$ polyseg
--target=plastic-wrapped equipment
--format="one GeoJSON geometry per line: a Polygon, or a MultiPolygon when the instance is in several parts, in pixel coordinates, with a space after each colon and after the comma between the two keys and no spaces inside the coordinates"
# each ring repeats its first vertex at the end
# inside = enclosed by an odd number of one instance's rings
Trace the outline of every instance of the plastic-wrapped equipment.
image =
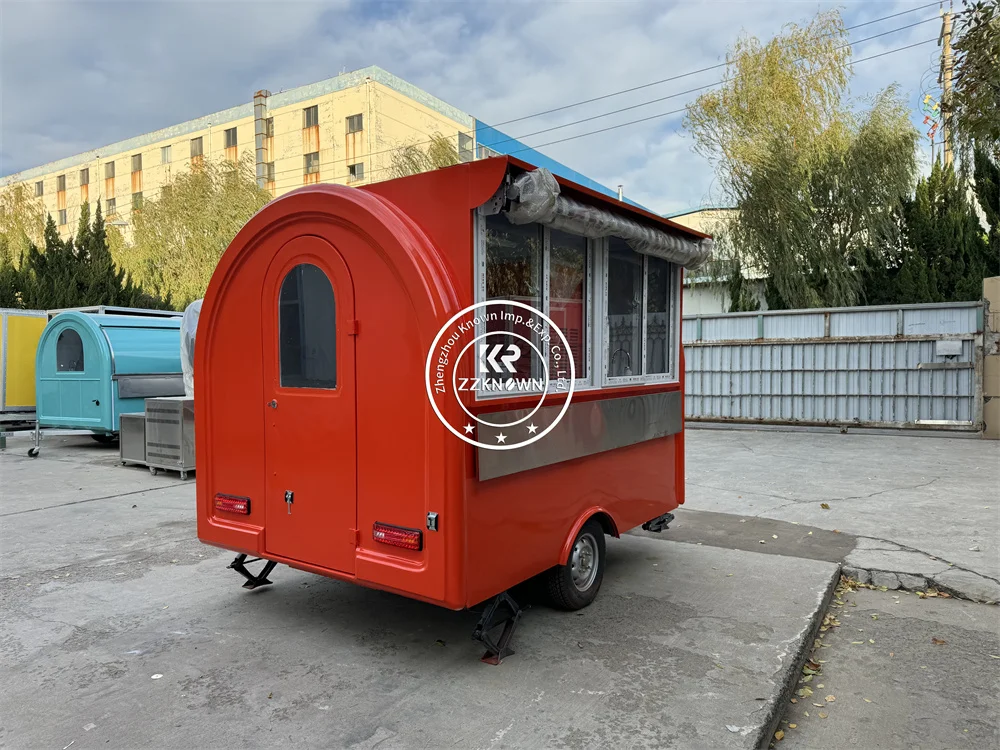
{"type": "Polygon", "coordinates": [[[512,224],[540,223],[564,231],[592,238],[614,235],[623,239],[638,253],[659,257],[687,268],[696,268],[712,257],[712,239],[696,240],[650,227],[603,209],[583,204],[561,195],[558,183],[549,170],[540,168],[519,175],[506,191],[510,206],[505,212],[512,224]]]}
{"type": "Polygon", "coordinates": [[[186,397],[193,398],[194,394],[194,359],[196,331],[203,299],[198,299],[187,306],[181,319],[180,336],[181,362],[184,388],[186,397]]]}

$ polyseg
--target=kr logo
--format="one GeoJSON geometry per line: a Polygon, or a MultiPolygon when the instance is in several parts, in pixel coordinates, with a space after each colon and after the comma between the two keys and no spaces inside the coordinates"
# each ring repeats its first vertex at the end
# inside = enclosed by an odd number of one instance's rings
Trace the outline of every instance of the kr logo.
{"type": "Polygon", "coordinates": [[[498,345],[479,344],[479,373],[486,373],[494,372],[501,374],[505,372],[512,373],[517,372],[513,364],[521,357],[521,348],[514,344],[509,344],[506,348],[507,354],[499,357],[499,363],[497,360],[498,356],[504,349],[503,345],[498,345]]]}

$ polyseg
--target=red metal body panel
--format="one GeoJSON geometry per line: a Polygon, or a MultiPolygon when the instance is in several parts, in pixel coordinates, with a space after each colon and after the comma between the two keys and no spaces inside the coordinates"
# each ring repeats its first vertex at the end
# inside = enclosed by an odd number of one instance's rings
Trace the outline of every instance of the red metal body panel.
{"type": "MultiPolygon", "coordinates": [[[[683,433],[483,482],[477,479],[475,449],[452,436],[434,415],[423,386],[426,353],[443,322],[473,301],[473,210],[494,195],[509,167],[532,168],[512,158],[496,158],[360,188],[326,185],[307,186],[271,202],[250,220],[223,255],[202,305],[195,366],[199,538],[206,543],[279,561],[298,568],[458,609],[473,605],[566,559],[575,530],[590,516],[599,512],[611,533],[623,532],[683,503],[683,433]],[[320,394],[281,387],[277,372],[278,288],[286,270],[299,263],[315,264],[330,278],[337,304],[337,393],[320,394]],[[440,531],[425,531],[421,551],[390,547],[372,540],[375,521],[424,530],[427,512],[440,514],[440,531]],[[216,493],[252,498],[249,516],[213,508],[216,493]],[[295,491],[290,516],[283,491],[295,491]]],[[[680,382],[577,392],[574,404],[617,396],[681,390],[680,382]]],[[[672,223],[560,180],[574,197],[668,227],[672,223]]],[[[492,400],[489,411],[522,407],[530,397],[492,400]]],[[[488,408],[470,400],[466,405],[476,413],[488,408]]]]}

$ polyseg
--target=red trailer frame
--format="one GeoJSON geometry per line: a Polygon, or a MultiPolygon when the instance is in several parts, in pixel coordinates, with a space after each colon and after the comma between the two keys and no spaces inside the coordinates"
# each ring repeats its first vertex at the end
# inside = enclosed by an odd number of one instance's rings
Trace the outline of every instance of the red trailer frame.
{"type": "MultiPolygon", "coordinates": [[[[309,185],[271,202],[247,223],[224,254],[214,274],[201,311],[195,359],[198,537],[204,542],[240,553],[233,564],[251,588],[264,583],[275,562],[459,610],[484,602],[539,574],[568,568],[584,528],[615,536],[649,521],[657,531],[684,500],[683,366],[680,338],[682,268],[671,264],[666,282],[649,278],[654,261],[630,259],[642,291],[643,310],[631,313],[647,336],[647,289],[667,283],[666,337],[660,345],[630,338],[627,370],[615,361],[609,370],[608,266],[614,253],[610,240],[586,240],[586,276],[569,292],[577,302],[557,304],[558,323],[576,331],[574,349],[587,352],[570,408],[558,429],[532,446],[505,452],[487,451],[458,440],[435,415],[424,388],[428,350],[445,321],[485,295],[484,239],[512,179],[535,168],[512,157],[497,157],[355,189],[336,185],[309,185]],[[313,357],[309,336],[326,336],[336,349],[325,364],[286,373],[283,362],[313,357]],[[664,372],[631,374],[633,354],[644,361],[653,346],[665,347],[664,372]],[[306,301],[320,286],[331,291],[335,313],[306,301]],[[264,572],[253,576],[245,567],[247,554],[269,561],[264,572]]],[[[560,193],[580,204],[696,244],[707,236],[560,178],[560,193]]],[[[476,416],[533,407],[533,396],[478,398],[467,394],[463,403],[476,416]]],[[[555,229],[539,228],[547,284],[555,229]]],[[[546,404],[558,408],[567,396],[555,394],[546,404]]],[[[460,419],[457,402],[445,416],[460,419]]]]}

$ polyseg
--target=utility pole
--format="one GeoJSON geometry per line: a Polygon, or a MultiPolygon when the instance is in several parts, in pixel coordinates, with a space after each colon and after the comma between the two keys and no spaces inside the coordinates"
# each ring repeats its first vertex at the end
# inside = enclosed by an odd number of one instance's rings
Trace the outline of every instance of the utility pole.
{"type": "Polygon", "coordinates": [[[952,17],[950,9],[942,11],[942,31],[938,41],[942,48],[940,82],[943,90],[942,101],[942,150],[944,157],[944,163],[947,167],[953,164],[953,151],[954,131],[951,114],[952,108],[952,90],[953,60],[951,43],[952,29],[952,17]]]}

